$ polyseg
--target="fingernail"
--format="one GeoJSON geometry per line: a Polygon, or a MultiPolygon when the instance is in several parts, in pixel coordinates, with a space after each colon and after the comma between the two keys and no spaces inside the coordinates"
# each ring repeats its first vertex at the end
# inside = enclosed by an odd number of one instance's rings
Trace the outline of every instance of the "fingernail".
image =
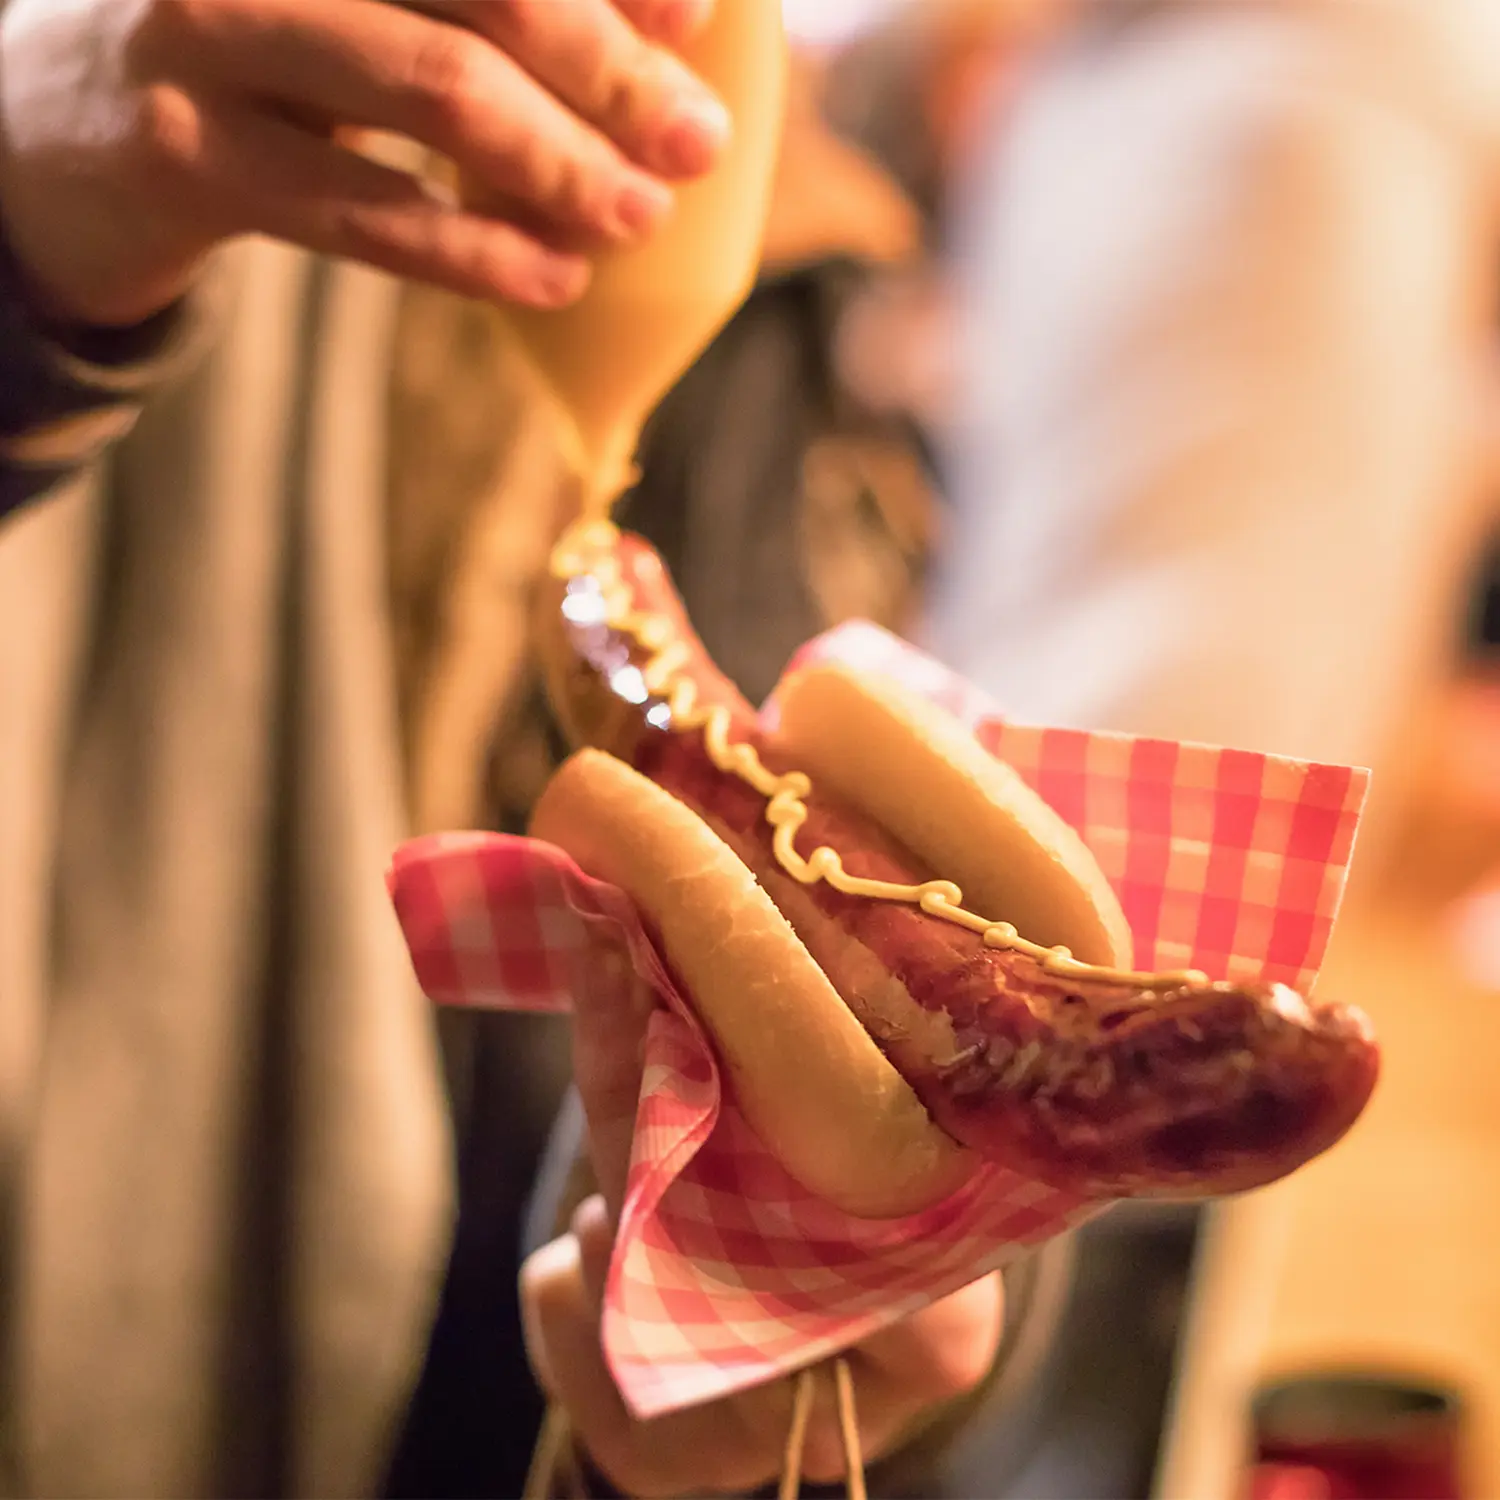
{"type": "Polygon", "coordinates": [[[657,226],[671,211],[675,197],[667,185],[648,181],[634,180],[625,185],[615,199],[614,210],[617,231],[629,237],[645,234],[657,226]]]}
{"type": "Polygon", "coordinates": [[[576,302],[587,289],[592,273],[588,262],[577,259],[568,258],[547,260],[539,267],[535,284],[535,305],[544,308],[561,308],[576,302]]]}
{"type": "Polygon", "coordinates": [[[578,1205],[569,1223],[571,1232],[580,1244],[601,1236],[612,1238],[615,1230],[604,1197],[600,1194],[593,1194],[578,1205]]]}
{"type": "Polygon", "coordinates": [[[679,95],[662,144],[667,170],[690,174],[702,173],[712,167],[732,134],[732,121],[723,103],[711,94],[694,89],[679,95]]]}
{"type": "Polygon", "coordinates": [[[711,0],[664,0],[656,16],[656,31],[663,40],[679,45],[694,36],[707,20],[712,8],[711,0]]]}
{"type": "Polygon", "coordinates": [[[525,1260],[520,1271],[520,1280],[531,1292],[540,1292],[576,1273],[580,1260],[580,1247],[576,1236],[570,1232],[559,1236],[534,1250],[525,1260]]]}

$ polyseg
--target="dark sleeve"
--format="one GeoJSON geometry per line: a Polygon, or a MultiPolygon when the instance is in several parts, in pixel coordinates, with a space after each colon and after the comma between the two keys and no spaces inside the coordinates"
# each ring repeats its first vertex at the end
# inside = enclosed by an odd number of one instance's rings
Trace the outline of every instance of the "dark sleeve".
{"type": "Polygon", "coordinates": [[[136,327],[121,329],[65,328],[49,323],[34,310],[0,225],[0,518],[78,472],[131,430],[148,396],[189,363],[206,339],[215,292],[208,287],[136,327]]]}

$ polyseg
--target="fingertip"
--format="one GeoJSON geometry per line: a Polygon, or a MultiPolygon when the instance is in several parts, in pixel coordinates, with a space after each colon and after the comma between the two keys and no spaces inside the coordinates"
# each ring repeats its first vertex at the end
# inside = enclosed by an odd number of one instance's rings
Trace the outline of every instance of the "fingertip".
{"type": "Polygon", "coordinates": [[[939,1401],[958,1399],[974,1391],[989,1375],[999,1349],[1004,1319],[1003,1280],[998,1273],[993,1273],[957,1293],[948,1301],[946,1327],[938,1326],[929,1353],[932,1394],[939,1401]]]}
{"type": "Polygon", "coordinates": [[[637,177],[628,181],[618,193],[613,206],[612,222],[605,225],[606,230],[617,237],[629,240],[642,237],[659,227],[670,215],[675,205],[675,195],[668,185],[646,177],[637,177]]]}
{"type": "Polygon", "coordinates": [[[670,122],[661,138],[659,159],[663,170],[686,176],[699,176],[711,170],[721,157],[733,135],[733,121],[724,103],[710,91],[695,84],[680,91],[671,111],[670,122]]]}
{"type": "Polygon", "coordinates": [[[522,1303],[541,1310],[570,1296],[581,1267],[581,1249],[577,1236],[570,1232],[559,1236],[531,1253],[522,1264],[519,1276],[522,1303]]]}
{"type": "Polygon", "coordinates": [[[709,23],[715,8],[715,0],[668,0],[673,38],[677,43],[685,43],[697,37],[709,23]]]}
{"type": "Polygon", "coordinates": [[[587,1255],[589,1248],[611,1241],[615,1232],[615,1227],[606,1201],[602,1193],[595,1193],[582,1201],[575,1210],[570,1225],[571,1231],[578,1240],[582,1254],[587,1255]]]}
{"type": "Polygon", "coordinates": [[[515,300],[527,302],[541,310],[557,310],[571,306],[581,299],[587,291],[592,279],[593,269],[589,261],[580,256],[553,254],[543,259],[530,286],[521,289],[515,300]]]}
{"type": "Polygon", "coordinates": [[[692,40],[706,25],[714,10],[714,0],[654,0],[654,3],[644,3],[639,7],[637,25],[642,32],[671,46],[680,46],[692,40]]]}
{"type": "Polygon", "coordinates": [[[538,1382],[549,1395],[557,1395],[557,1381],[550,1354],[550,1331],[567,1317],[580,1275],[581,1253],[577,1237],[565,1234],[536,1249],[523,1263],[519,1274],[518,1285],[524,1344],[538,1382]]]}

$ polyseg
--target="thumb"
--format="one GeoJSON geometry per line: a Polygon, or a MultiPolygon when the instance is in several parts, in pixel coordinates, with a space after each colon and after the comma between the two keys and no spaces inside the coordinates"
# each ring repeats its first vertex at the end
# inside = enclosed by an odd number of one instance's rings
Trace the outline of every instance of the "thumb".
{"type": "Polygon", "coordinates": [[[627,952],[619,946],[599,944],[584,959],[574,989],[573,1073],[588,1125],[589,1152],[598,1187],[605,1200],[611,1225],[617,1224],[625,1192],[643,1073],[646,1036],[657,998],[651,987],[636,974],[627,952]]]}

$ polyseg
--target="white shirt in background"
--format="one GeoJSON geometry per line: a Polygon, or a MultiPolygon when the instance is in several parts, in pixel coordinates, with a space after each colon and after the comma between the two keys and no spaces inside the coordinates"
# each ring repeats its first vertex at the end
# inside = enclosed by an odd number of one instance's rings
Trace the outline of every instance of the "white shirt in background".
{"type": "Polygon", "coordinates": [[[951,453],[957,512],[930,622],[931,645],[1024,721],[1184,737],[1390,769],[1422,689],[1444,671],[1456,640],[1482,489],[1477,421],[1489,347],[1491,248],[1482,161],[1417,7],[1172,5],[1084,35],[1043,68],[972,182],[961,232],[964,401],[951,453]]]}

